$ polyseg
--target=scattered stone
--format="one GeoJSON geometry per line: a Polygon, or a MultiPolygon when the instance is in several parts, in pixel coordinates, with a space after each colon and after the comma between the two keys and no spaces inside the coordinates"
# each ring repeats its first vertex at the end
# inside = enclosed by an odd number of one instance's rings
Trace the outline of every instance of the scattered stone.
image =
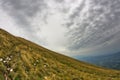
{"type": "Polygon", "coordinates": [[[34,67],[35,66],[38,64],[34,63],[34,67]]]}
{"type": "Polygon", "coordinates": [[[45,76],[44,79],[47,80],[48,80],[48,77],[45,76]]]}
{"type": "Polygon", "coordinates": [[[11,68],[10,71],[11,72],[14,70],[11,68]]]}
{"type": "Polygon", "coordinates": [[[44,67],[49,67],[49,65],[48,64],[44,64],[44,67]]]}
{"type": "Polygon", "coordinates": [[[10,61],[11,61],[11,58],[7,59],[10,61]]]}
{"type": "Polygon", "coordinates": [[[4,60],[3,63],[4,63],[8,62],[4,60]]]}
{"type": "Polygon", "coordinates": [[[39,63],[39,60],[36,60],[37,63],[39,63]]]}
{"type": "Polygon", "coordinates": [[[44,64],[44,67],[46,67],[48,66],[44,64]]]}
{"type": "Polygon", "coordinates": [[[11,58],[14,56],[10,55],[10,59],[11,58]]]}
{"type": "Polygon", "coordinates": [[[0,61],[3,61],[2,57],[1,59],[0,57],[0,61]]]}
{"type": "Polygon", "coordinates": [[[6,60],[9,60],[9,57],[7,57],[6,60]]]}

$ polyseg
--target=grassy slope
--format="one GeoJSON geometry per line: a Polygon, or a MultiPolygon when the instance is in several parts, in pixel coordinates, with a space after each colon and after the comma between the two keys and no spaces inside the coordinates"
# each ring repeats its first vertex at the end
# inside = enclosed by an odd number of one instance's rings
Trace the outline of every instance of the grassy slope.
{"type": "Polygon", "coordinates": [[[0,30],[0,59],[3,59],[3,61],[0,61],[0,79],[3,80],[6,74],[7,78],[15,80],[120,80],[120,71],[110,70],[98,67],[82,62],[76,60],[63,55],[57,53],[44,48],[22,38],[12,36],[12,35],[1,29],[0,30]],[[14,70],[10,72],[11,71],[7,70],[9,68],[14,70]],[[10,58],[10,60],[7,60],[7,58],[10,58]],[[6,61],[6,63],[2,62],[5,61],[6,61]]]}

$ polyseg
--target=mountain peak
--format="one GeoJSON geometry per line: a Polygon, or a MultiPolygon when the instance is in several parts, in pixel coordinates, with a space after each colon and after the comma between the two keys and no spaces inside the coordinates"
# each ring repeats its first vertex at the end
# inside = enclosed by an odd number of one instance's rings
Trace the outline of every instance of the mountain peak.
{"type": "Polygon", "coordinates": [[[83,62],[78,61],[69,57],[65,56],[55,52],[51,51],[40,46],[24,39],[23,38],[19,38],[12,35],[0,28],[0,78],[2,80],[6,80],[7,77],[7,80],[98,80],[98,79],[102,80],[106,80],[110,79],[115,80],[119,80],[120,78],[120,73],[119,71],[106,69],[88,64],[83,62]],[[2,33],[4,33],[4,34],[1,34],[2,33]],[[7,33],[6,35],[5,33],[7,33]]]}

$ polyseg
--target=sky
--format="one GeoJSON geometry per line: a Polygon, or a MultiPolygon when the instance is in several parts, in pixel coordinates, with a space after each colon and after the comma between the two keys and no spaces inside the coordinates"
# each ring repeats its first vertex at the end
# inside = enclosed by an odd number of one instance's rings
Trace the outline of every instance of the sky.
{"type": "Polygon", "coordinates": [[[0,28],[4,29],[13,34],[17,36],[19,36],[34,42],[42,46],[54,51],[67,55],[71,56],[78,55],[99,55],[106,54],[115,53],[120,51],[119,46],[120,48],[120,0],[48,0],[0,0],[0,28]]]}

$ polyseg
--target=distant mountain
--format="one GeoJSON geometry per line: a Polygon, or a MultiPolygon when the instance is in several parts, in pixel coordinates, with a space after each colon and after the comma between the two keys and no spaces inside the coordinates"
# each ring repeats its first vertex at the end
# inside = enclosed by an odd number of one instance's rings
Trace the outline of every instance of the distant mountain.
{"type": "Polygon", "coordinates": [[[120,80],[120,71],[107,69],[102,68],[91,65],[90,64],[79,61],[76,60],[71,58],[57,53],[44,48],[36,44],[26,40],[22,38],[13,36],[7,32],[1,29],[0,30],[0,80],[120,80]]]}
{"type": "Polygon", "coordinates": [[[82,57],[84,58],[77,57],[77,59],[88,62],[94,64],[98,66],[100,66],[108,68],[120,70],[120,52],[118,53],[106,55],[97,56],[91,57],[82,57]]]}

